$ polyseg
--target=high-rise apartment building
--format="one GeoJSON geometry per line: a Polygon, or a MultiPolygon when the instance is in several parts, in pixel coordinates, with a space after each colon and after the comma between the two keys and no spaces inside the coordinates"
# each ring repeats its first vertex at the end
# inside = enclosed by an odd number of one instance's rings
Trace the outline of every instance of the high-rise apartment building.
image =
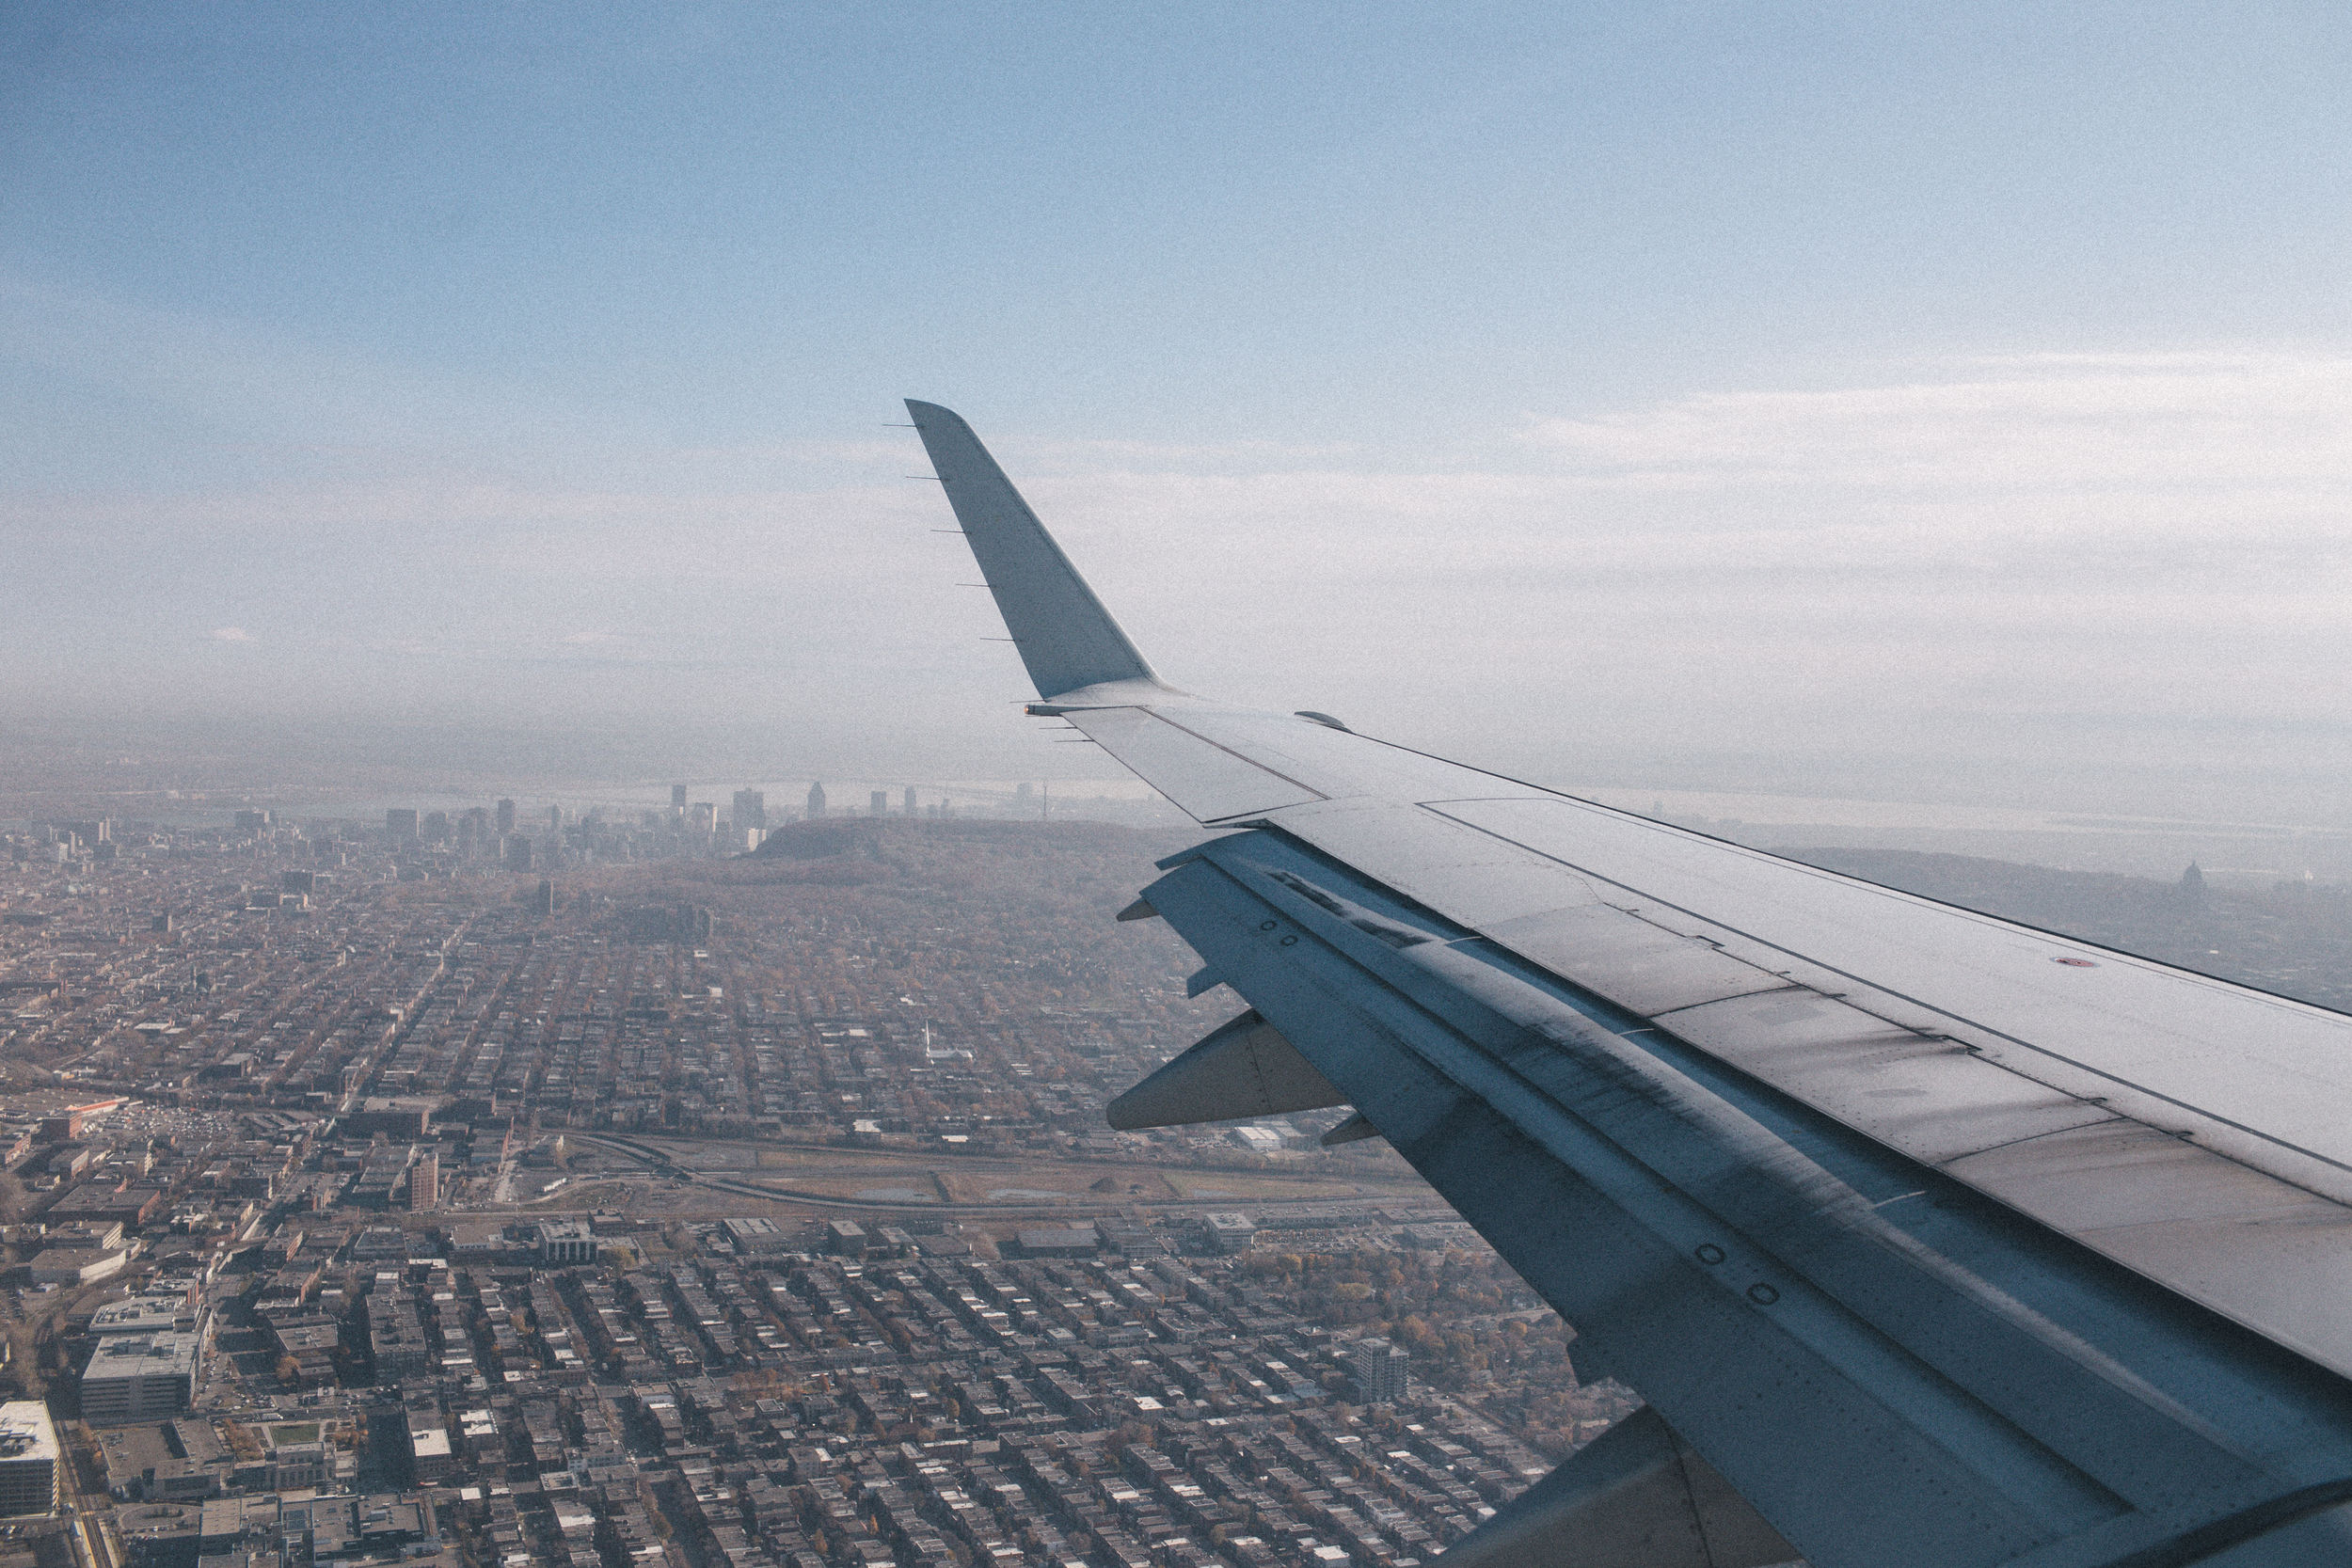
{"type": "Polygon", "coordinates": [[[811,820],[822,818],[827,815],[826,796],[822,785],[820,782],[812,784],[806,798],[806,817],[811,820]]]}
{"type": "Polygon", "coordinates": [[[422,1155],[411,1168],[409,1176],[410,1209],[415,1212],[430,1211],[437,1207],[438,1188],[438,1161],[437,1153],[428,1152],[422,1155]]]}
{"type": "Polygon", "coordinates": [[[1362,1404],[1394,1403],[1406,1397],[1409,1387],[1409,1354],[1383,1338],[1359,1339],[1347,1357],[1362,1404]]]}

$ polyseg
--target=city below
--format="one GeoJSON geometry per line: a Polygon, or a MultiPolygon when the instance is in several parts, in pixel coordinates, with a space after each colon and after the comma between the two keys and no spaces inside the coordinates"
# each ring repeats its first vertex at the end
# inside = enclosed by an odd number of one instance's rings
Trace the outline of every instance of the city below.
{"type": "MultiPolygon", "coordinates": [[[[1321,1148],[1343,1110],[1231,1126],[1113,1132],[1104,1101],[1237,1010],[1161,922],[1115,918],[1188,832],[1086,819],[1024,786],[984,814],[908,789],[830,804],[820,784],[780,813],[758,792],[623,812],[495,801],[361,822],[223,809],[211,821],[36,820],[8,833],[0,887],[0,1135],[8,1404],[0,1410],[0,1568],[294,1568],[361,1560],[508,1568],[814,1568],[818,1564],[1404,1564],[1426,1561],[1637,1404],[1622,1387],[1576,1377],[1572,1333],[1376,1138],[1321,1148]]],[[[2343,888],[2306,880],[2238,889],[1850,847],[1790,851],[1858,874],[2334,1005],[2352,932],[2343,888]]]]}
{"type": "Polygon", "coordinates": [[[27,823],[0,871],[0,1213],[12,1276],[4,1318],[21,1481],[1,1550],[50,1568],[281,1568],[362,1558],[514,1568],[795,1568],[821,1563],[1408,1563],[1431,1557],[1636,1403],[1615,1386],[1578,1384],[1566,1327],[1378,1140],[1317,1147],[1343,1113],[1146,1133],[1110,1132],[1104,1101],[1239,1008],[1228,992],[1187,995],[1191,956],[1160,924],[1113,918],[1186,833],[1072,818],[1023,786],[986,816],[904,790],[829,807],[820,785],[774,813],[758,791],[625,814],[487,802],[355,823],[235,809],[204,825],[108,819],[27,823]]]}

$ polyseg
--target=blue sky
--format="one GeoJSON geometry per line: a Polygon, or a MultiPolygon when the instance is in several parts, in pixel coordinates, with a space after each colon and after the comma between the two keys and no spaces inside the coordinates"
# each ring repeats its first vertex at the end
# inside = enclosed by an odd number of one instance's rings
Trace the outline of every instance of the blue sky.
{"type": "Polygon", "coordinates": [[[106,722],[379,721],[464,734],[485,723],[736,729],[810,768],[971,777],[1085,767],[1001,721],[1018,673],[988,662],[984,604],[965,597],[896,398],[947,402],[988,436],[1161,666],[1179,678],[1569,782],[1597,767],[1812,785],[1987,791],[1988,757],[2059,800],[2188,801],[2183,778],[2321,779],[2342,764],[2346,370],[2349,23],[2338,8],[1714,6],[18,6],[0,11],[0,416],[8,420],[0,716],[54,722],[61,700],[106,722]]]}

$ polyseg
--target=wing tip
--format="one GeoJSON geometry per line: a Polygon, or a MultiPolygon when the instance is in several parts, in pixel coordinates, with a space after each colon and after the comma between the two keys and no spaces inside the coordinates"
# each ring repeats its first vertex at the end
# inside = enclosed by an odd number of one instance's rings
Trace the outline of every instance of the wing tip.
{"type": "Polygon", "coordinates": [[[1049,703],[1066,693],[1118,681],[1158,681],[1155,673],[1035,515],[967,421],[946,406],[911,398],[902,400],[985,578],[1041,697],[1049,703]]]}

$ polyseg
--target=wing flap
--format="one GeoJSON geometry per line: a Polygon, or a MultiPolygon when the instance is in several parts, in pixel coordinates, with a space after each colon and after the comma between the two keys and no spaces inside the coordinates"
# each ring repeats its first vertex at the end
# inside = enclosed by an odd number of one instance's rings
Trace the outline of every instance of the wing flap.
{"type": "Polygon", "coordinates": [[[1963,1047],[1900,1029],[1808,989],[1741,997],[1676,1012],[1667,1022],[1677,1037],[1736,1065],[1844,1122],[1928,1164],[1941,1165],[1987,1149],[2119,1118],[2105,1105],[2058,1091],[1979,1059],[1963,1047]]]}
{"type": "Polygon", "coordinates": [[[1970,1031],[1967,1041],[2001,1052],[2035,1077],[2096,1075],[2107,1086],[2086,1092],[2138,1095],[2134,1113],[2158,1117],[2161,1105],[2200,1121],[2198,1135],[2290,1181],[2352,1202],[2352,1120],[2341,1113],[2342,1076],[2352,1058],[2352,1018],[2249,990],[1564,799],[1445,802],[1435,809],[1552,859],[1564,869],[1609,886],[1609,902],[1663,907],[1770,966],[1815,965],[1824,990],[1864,989],[1970,1031]]]}
{"type": "Polygon", "coordinates": [[[1477,926],[1484,933],[1555,974],[1573,976],[1605,997],[1645,1016],[1653,1017],[1734,997],[1787,990],[1792,982],[1785,975],[1732,957],[1700,936],[1680,935],[1597,901],[1593,905],[1477,926]]]}

